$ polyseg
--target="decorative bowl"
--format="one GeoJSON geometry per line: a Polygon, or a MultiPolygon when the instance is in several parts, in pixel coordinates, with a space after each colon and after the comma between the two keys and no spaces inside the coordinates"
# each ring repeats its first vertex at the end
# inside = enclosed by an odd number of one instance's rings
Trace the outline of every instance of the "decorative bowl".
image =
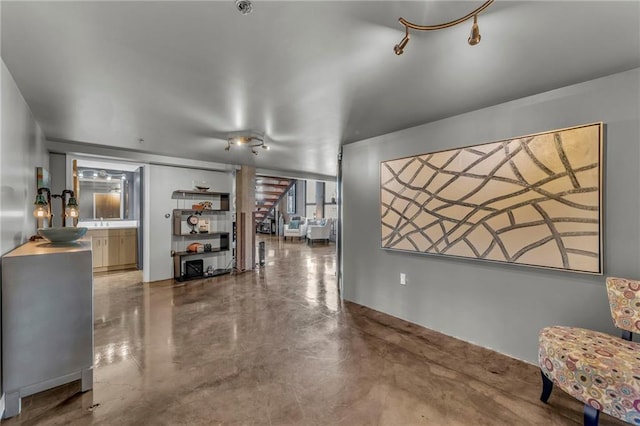
{"type": "Polygon", "coordinates": [[[37,233],[49,241],[53,243],[60,242],[70,242],[75,241],[81,238],[85,235],[87,231],[87,227],[52,227],[48,228],[39,228],[37,233]]]}
{"type": "Polygon", "coordinates": [[[194,187],[200,191],[205,192],[209,189],[209,187],[201,186],[196,186],[194,187]]]}

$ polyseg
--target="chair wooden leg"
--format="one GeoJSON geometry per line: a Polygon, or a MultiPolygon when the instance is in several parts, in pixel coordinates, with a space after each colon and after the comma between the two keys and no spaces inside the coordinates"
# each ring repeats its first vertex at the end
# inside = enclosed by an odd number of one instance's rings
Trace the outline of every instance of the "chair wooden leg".
{"type": "Polygon", "coordinates": [[[588,404],[584,404],[584,426],[596,426],[598,425],[599,415],[600,411],[588,404]]]}
{"type": "Polygon", "coordinates": [[[548,400],[551,394],[553,387],[553,381],[547,378],[545,374],[541,371],[542,382],[543,386],[542,392],[540,398],[541,401],[546,403],[548,400]]]}

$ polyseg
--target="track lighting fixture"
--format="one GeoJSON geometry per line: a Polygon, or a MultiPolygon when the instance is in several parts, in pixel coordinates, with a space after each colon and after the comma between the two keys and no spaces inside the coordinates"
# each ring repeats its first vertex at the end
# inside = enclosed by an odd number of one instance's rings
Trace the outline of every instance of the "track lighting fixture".
{"type": "Polygon", "coordinates": [[[254,155],[258,155],[258,151],[256,148],[261,148],[269,151],[270,147],[264,143],[264,137],[260,136],[252,135],[237,135],[235,136],[230,136],[227,140],[227,145],[224,150],[229,152],[232,145],[245,146],[249,147],[249,148],[254,155]]]}
{"type": "Polygon", "coordinates": [[[407,26],[405,29],[405,36],[401,41],[401,42],[396,45],[395,45],[394,49],[395,55],[399,55],[403,54],[404,50],[410,39],[409,31],[407,26]]]}
{"type": "Polygon", "coordinates": [[[492,4],[494,0],[488,0],[479,7],[468,14],[458,19],[438,25],[419,25],[408,21],[403,18],[399,18],[399,22],[405,27],[405,36],[398,44],[394,46],[394,51],[397,56],[403,54],[404,49],[410,40],[409,29],[411,29],[422,31],[429,31],[447,28],[457,25],[468,20],[473,17],[474,20],[468,40],[469,45],[474,46],[480,42],[481,38],[477,21],[478,14],[482,12],[492,4]]]}
{"type": "Polygon", "coordinates": [[[481,38],[478,25],[477,22],[477,15],[474,15],[474,20],[468,41],[469,45],[474,46],[478,44],[480,42],[481,38]]]}

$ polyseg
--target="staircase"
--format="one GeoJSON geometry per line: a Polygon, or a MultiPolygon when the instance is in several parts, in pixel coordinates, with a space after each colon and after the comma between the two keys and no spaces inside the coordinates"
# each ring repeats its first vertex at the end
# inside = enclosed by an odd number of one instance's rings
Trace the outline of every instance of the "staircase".
{"type": "Polygon", "coordinates": [[[256,202],[255,211],[255,215],[256,223],[259,227],[263,222],[269,218],[273,218],[274,209],[277,204],[286,194],[292,186],[296,183],[296,179],[291,179],[268,176],[256,176],[255,198],[256,202]]]}

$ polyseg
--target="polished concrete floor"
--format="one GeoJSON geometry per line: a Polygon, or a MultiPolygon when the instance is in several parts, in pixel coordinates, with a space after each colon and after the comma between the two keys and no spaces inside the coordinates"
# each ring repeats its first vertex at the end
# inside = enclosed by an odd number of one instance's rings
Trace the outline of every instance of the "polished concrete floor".
{"type": "MultiPolygon", "coordinates": [[[[94,390],[78,395],[78,382],[23,399],[23,414],[2,423],[8,425],[64,424],[169,425],[179,424],[226,425],[571,425],[582,424],[582,405],[557,389],[552,395],[548,406],[539,401],[540,381],[538,368],[351,303],[341,303],[336,286],[334,245],[308,244],[267,237],[267,267],[236,276],[231,275],[176,285],[171,282],[142,284],[140,272],[114,273],[95,277],[95,359],[94,390]]],[[[602,414],[601,425],[622,424],[602,414]]]]}

